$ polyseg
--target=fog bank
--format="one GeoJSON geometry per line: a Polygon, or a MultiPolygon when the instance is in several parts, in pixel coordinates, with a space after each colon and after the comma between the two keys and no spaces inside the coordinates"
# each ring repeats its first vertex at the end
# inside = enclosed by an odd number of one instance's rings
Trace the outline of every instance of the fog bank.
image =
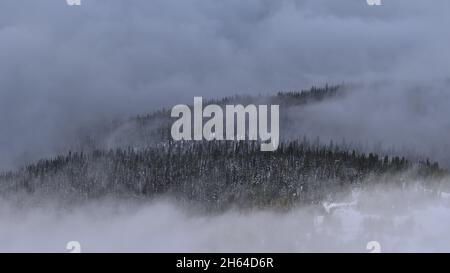
{"type": "Polygon", "coordinates": [[[50,205],[36,206],[32,208],[19,208],[1,200],[0,219],[0,252],[68,252],[65,245],[70,241],[80,241],[82,252],[273,252],[368,252],[365,247],[369,241],[378,241],[384,252],[450,251],[450,239],[447,235],[450,227],[450,204],[446,194],[431,195],[416,187],[407,190],[383,189],[373,189],[369,191],[357,191],[342,200],[332,200],[326,204],[328,211],[322,205],[307,207],[300,207],[284,212],[268,210],[240,211],[230,211],[217,215],[205,215],[183,208],[168,199],[146,204],[137,204],[109,201],[87,205],[67,210],[57,209],[50,205]]]}

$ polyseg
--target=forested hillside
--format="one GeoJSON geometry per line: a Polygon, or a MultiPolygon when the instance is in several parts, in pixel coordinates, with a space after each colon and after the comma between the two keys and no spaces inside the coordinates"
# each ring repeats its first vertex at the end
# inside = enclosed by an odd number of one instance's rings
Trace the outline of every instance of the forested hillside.
{"type": "MultiPolygon", "coordinates": [[[[425,162],[414,164],[403,158],[381,158],[373,154],[366,155],[348,151],[343,151],[336,147],[319,147],[305,142],[295,141],[288,143],[282,143],[276,152],[261,152],[257,142],[221,142],[175,143],[171,142],[144,150],[127,150],[95,151],[91,153],[72,153],[49,160],[42,160],[17,172],[4,174],[0,179],[2,193],[23,192],[83,200],[109,196],[141,198],[148,198],[170,195],[182,200],[200,203],[210,209],[223,209],[233,206],[246,207],[287,206],[299,203],[310,204],[319,202],[328,196],[349,188],[383,180],[383,175],[393,175],[410,170],[408,178],[419,177],[426,179],[442,177],[445,173],[436,163],[425,162]]],[[[404,179],[398,179],[396,183],[405,183],[404,179]]]]}
{"type": "MultiPolygon", "coordinates": [[[[196,203],[209,210],[220,210],[232,207],[289,207],[296,204],[311,204],[320,202],[337,193],[356,187],[383,182],[387,176],[389,183],[403,184],[419,178],[425,181],[439,179],[448,173],[436,163],[431,163],[427,160],[419,162],[396,156],[392,157],[372,153],[366,154],[331,143],[325,146],[318,141],[312,142],[306,138],[299,140],[283,140],[276,152],[261,152],[259,141],[211,141],[175,142],[170,139],[171,116],[168,111],[162,110],[152,114],[131,119],[132,125],[120,131],[123,142],[114,149],[106,149],[94,137],[89,147],[50,159],[44,159],[16,171],[5,173],[0,176],[0,193],[7,196],[12,193],[21,193],[50,196],[67,200],[91,200],[109,196],[126,198],[151,199],[157,197],[171,196],[181,201],[196,203]]],[[[258,101],[268,101],[286,106],[300,105],[338,96],[339,87],[326,87],[321,89],[313,88],[309,91],[280,93],[272,97],[261,97],[258,101]]],[[[255,97],[234,97],[210,102],[217,104],[246,103],[255,102],[255,97]]]]}

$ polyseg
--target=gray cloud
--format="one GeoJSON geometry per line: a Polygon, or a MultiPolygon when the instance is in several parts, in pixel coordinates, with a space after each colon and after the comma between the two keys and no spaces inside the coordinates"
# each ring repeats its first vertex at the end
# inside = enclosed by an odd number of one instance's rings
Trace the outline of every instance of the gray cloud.
{"type": "MultiPolygon", "coordinates": [[[[221,1],[193,0],[186,1],[164,0],[145,1],[99,0],[84,0],[82,7],[68,7],[63,0],[2,0],[0,6],[0,168],[13,167],[20,163],[54,153],[80,125],[93,123],[119,116],[127,116],[174,103],[192,101],[192,95],[221,96],[239,93],[263,93],[302,88],[313,84],[349,82],[367,83],[378,82],[395,82],[383,93],[385,98],[394,96],[396,102],[402,103],[405,92],[395,93],[399,86],[404,90],[409,86],[439,83],[439,90],[444,90],[450,61],[448,32],[450,3],[445,0],[428,1],[386,0],[383,7],[370,7],[362,0],[341,1],[311,0],[297,1],[239,0],[221,1]]],[[[447,111],[430,117],[441,121],[434,124],[422,124],[428,129],[446,133],[440,129],[447,111]]],[[[447,103],[438,96],[439,109],[444,109],[447,103]]],[[[358,96],[364,101],[370,93],[358,96]]],[[[360,102],[355,100],[348,105],[353,107],[360,102]]],[[[343,114],[342,118],[350,118],[348,114],[343,114]]]]}

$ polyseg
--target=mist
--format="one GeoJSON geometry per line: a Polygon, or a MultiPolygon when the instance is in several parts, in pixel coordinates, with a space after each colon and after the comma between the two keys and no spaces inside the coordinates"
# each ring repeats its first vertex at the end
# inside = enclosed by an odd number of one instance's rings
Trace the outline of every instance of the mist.
{"type": "Polygon", "coordinates": [[[437,161],[446,167],[450,167],[450,142],[448,137],[450,133],[449,107],[450,99],[450,93],[448,89],[448,83],[442,83],[408,85],[396,82],[362,85],[354,86],[349,94],[335,100],[328,100],[318,103],[288,109],[292,136],[306,135],[313,139],[318,136],[325,143],[332,141],[340,143],[344,141],[350,142],[371,152],[400,154],[424,159],[429,158],[437,161]]]}
{"type": "MultiPolygon", "coordinates": [[[[191,101],[194,95],[211,98],[237,94],[264,94],[284,90],[296,90],[326,83],[394,83],[379,95],[388,100],[392,97],[402,100],[403,92],[397,93],[399,88],[405,90],[407,86],[439,84],[446,90],[450,55],[448,51],[449,38],[445,26],[449,25],[449,3],[445,0],[430,1],[414,0],[385,0],[383,7],[369,7],[364,0],[339,1],[295,0],[273,1],[261,0],[239,1],[171,0],[135,1],[131,4],[120,0],[84,0],[81,7],[70,7],[62,0],[3,0],[0,7],[0,169],[11,169],[37,159],[66,151],[72,144],[80,127],[94,127],[100,123],[151,111],[157,108],[191,101]]],[[[417,123],[411,131],[408,142],[414,144],[423,140],[423,135],[414,140],[414,132],[423,130],[422,123],[417,123]]],[[[431,129],[442,125],[446,112],[441,112],[436,122],[432,119],[431,129]]],[[[345,121],[335,119],[336,124],[360,122],[347,116],[345,121]]],[[[369,129],[387,131],[374,120],[369,129]]],[[[308,127],[311,133],[322,133],[325,137],[331,133],[308,127]]],[[[447,98],[438,96],[430,103],[443,103],[447,98]]],[[[403,115],[404,108],[390,110],[403,115]]],[[[364,98],[370,102],[370,94],[364,93],[364,98]]]]}
{"type": "Polygon", "coordinates": [[[412,181],[407,188],[379,186],[373,188],[356,189],[341,198],[313,206],[295,207],[289,210],[260,209],[244,210],[234,209],[218,214],[201,213],[191,206],[182,206],[173,199],[161,199],[144,203],[135,201],[119,202],[115,200],[98,201],[69,208],[62,208],[48,202],[33,205],[33,208],[4,200],[0,201],[0,252],[69,252],[66,248],[66,244],[71,241],[79,241],[82,252],[369,252],[366,247],[368,242],[376,241],[380,244],[382,252],[450,252],[450,239],[447,235],[450,224],[450,211],[449,194],[445,192],[432,193],[412,181]],[[326,206],[335,208],[326,210],[326,206]]]}

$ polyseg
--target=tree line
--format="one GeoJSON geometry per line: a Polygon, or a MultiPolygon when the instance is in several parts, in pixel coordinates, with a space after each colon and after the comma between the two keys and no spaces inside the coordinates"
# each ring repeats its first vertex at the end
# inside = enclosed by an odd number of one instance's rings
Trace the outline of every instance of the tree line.
{"type": "Polygon", "coordinates": [[[50,159],[42,160],[27,166],[16,172],[3,173],[0,177],[0,193],[21,192],[62,196],[81,199],[95,199],[108,196],[150,199],[155,197],[170,196],[182,201],[198,203],[209,209],[225,209],[233,206],[244,207],[286,207],[296,204],[311,204],[320,202],[331,194],[369,183],[375,183],[386,175],[390,176],[408,171],[415,177],[430,178],[442,177],[447,172],[439,168],[438,164],[427,161],[414,164],[406,159],[398,157],[380,157],[375,154],[361,154],[354,151],[341,150],[338,146],[318,146],[305,140],[282,142],[276,152],[261,152],[258,141],[225,141],[167,142],[145,149],[135,149],[97,150],[89,153],[73,152],[50,159]]]}

